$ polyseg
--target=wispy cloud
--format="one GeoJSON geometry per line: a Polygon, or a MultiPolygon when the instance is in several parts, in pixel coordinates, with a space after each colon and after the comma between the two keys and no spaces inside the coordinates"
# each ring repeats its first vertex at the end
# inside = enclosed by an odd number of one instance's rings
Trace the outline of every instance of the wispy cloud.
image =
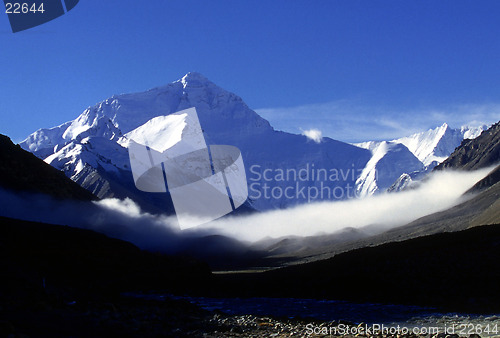
{"type": "Polygon", "coordinates": [[[342,100],[331,102],[290,107],[256,109],[257,113],[270,121],[273,126],[277,129],[295,133],[302,133],[300,131],[320,128],[324,136],[347,142],[358,142],[372,140],[388,140],[405,136],[439,126],[446,122],[453,127],[460,127],[464,125],[477,126],[485,124],[489,125],[500,120],[500,103],[451,105],[437,108],[429,107],[417,109],[400,109],[392,107],[372,106],[363,105],[349,100],[342,100]]]}
{"type": "Polygon", "coordinates": [[[311,140],[317,143],[321,143],[322,137],[322,133],[320,130],[316,129],[312,128],[314,129],[305,130],[301,133],[305,136],[311,140]]]}

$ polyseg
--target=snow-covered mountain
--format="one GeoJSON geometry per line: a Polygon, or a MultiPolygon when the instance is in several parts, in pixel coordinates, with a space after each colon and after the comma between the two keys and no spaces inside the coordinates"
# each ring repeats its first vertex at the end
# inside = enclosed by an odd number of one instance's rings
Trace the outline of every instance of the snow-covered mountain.
{"type": "Polygon", "coordinates": [[[420,179],[435,166],[445,160],[461,143],[465,139],[473,139],[479,136],[483,130],[487,130],[487,126],[473,127],[464,126],[460,128],[452,128],[445,122],[442,126],[405,137],[388,141],[371,141],[354,144],[360,147],[372,151],[372,157],[363,171],[357,182],[357,189],[361,196],[371,195],[379,191],[399,191],[411,185],[413,181],[420,179]],[[399,172],[396,181],[392,178],[399,172]]]}
{"type": "MultiPolygon", "coordinates": [[[[304,136],[274,130],[268,122],[248,107],[241,98],[217,86],[198,73],[189,73],[178,81],[140,93],[117,95],[88,108],[74,120],[50,129],[41,129],[31,135],[20,145],[53,166],[65,172],[67,176],[101,197],[131,197],[148,210],[155,211],[165,210],[165,205],[170,203],[169,199],[158,194],[140,192],[134,187],[128,155],[126,134],[133,135],[135,130],[153,118],[168,115],[192,107],[196,108],[207,144],[223,144],[237,146],[241,151],[246,171],[249,188],[248,205],[258,210],[285,207],[314,200],[346,198],[353,194],[356,179],[371,157],[370,151],[349,144],[327,138],[317,143],[304,136]],[[315,175],[319,172],[325,175],[315,175]]],[[[151,135],[143,136],[153,138],[156,132],[151,128],[151,135]]]]}
{"type": "Polygon", "coordinates": [[[383,141],[381,142],[367,142],[361,145],[372,152],[372,156],[356,182],[357,194],[362,197],[370,195],[379,192],[384,191],[394,183],[395,179],[408,172],[412,172],[422,170],[424,166],[420,160],[404,145],[400,143],[383,141]]]}
{"type": "MultiPolygon", "coordinates": [[[[62,171],[73,180],[100,197],[132,198],[146,210],[153,212],[173,212],[172,203],[169,194],[148,193],[137,190],[133,181],[128,154],[128,136],[141,132],[143,138],[157,139],[159,131],[144,124],[156,117],[165,116],[195,106],[207,144],[222,144],[236,146],[241,150],[247,176],[249,196],[246,206],[259,210],[286,207],[315,200],[342,199],[360,195],[369,195],[386,189],[403,174],[421,170],[430,162],[448,156],[463,138],[475,136],[480,130],[463,129],[458,132],[445,125],[434,130],[389,142],[369,142],[362,144],[352,145],[325,137],[318,143],[304,136],[274,130],[268,122],[248,107],[240,97],[217,86],[199,73],[189,73],[178,81],[140,93],[116,95],[88,108],[74,120],[53,128],[37,130],[19,145],[62,171]]],[[[182,133],[182,124],[173,124],[161,132],[170,133],[182,133]]]]}
{"type": "Polygon", "coordinates": [[[460,128],[451,128],[446,122],[442,126],[423,132],[414,134],[410,136],[397,139],[392,141],[393,142],[404,144],[425,166],[430,166],[434,162],[437,164],[445,160],[461,143],[465,139],[473,139],[479,136],[483,130],[488,128],[486,125],[475,127],[464,126],[460,128]]]}

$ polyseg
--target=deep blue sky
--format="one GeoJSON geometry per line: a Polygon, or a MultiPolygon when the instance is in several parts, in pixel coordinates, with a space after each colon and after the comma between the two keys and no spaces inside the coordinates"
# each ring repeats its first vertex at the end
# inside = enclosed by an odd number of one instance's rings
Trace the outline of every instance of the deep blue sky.
{"type": "Polygon", "coordinates": [[[220,86],[241,96],[250,107],[259,111],[279,128],[300,132],[301,128],[317,127],[326,135],[352,142],[361,138],[387,138],[446,122],[456,126],[469,122],[491,122],[500,119],[500,1],[363,1],[345,0],[305,1],[163,0],[133,1],[81,0],[78,6],[65,15],[44,25],[16,34],[11,33],[6,14],[0,13],[0,131],[18,142],[38,128],[54,126],[75,118],[87,107],[114,94],[144,90],[176,80],[189,71],[199,71],[220,86]]]}

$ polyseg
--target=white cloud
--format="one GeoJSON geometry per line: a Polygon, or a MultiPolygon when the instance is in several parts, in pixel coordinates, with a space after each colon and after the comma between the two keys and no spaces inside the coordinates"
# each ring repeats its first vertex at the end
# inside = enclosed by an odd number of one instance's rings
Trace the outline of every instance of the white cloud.
{"type": "Polygon", "coordinates": [[[311,140],[317,143],[321,143],[322,137],[322,133],[320,130],[316,129],[313,128],[313,129],[306,130],[302,132],[302,134],[311,140]]]}
{"type": "Polygon", "coordinates": [[[374,225],[380,230],[403,225],[425,215],[449,208],[463,201],[463,193],[488,173],[490,169],[471,172],[443,172],[433,173],[426,182],[416,189],[399,193],[380,195],[366,198],[332,202],[323,202],[301,205],[294,208],[223,218],[206,225],[185,231],[180,231],[175,216],[157,216],[142,212],[132,200],[107,199],[92,203],[63,201],[56,201],[45,195],[25,194],[17,194],[0,189],[0,198],[3,202],[0,215],[15,218],[85,228],[93,230],[134,243],[142,248],[172,253],[191,248],[197,237],[215,234],[227,235],[242,241],[255,241],[266,237],[305,236],[333,233],[348,227],[359,228],[374,225]]]}
{"type": "Polygon", "coordinates": [[[433,173],[426,182],[416,189],[392,194],[388,193],[360,199],[353,199],[345,201],[311,203],[284,210],[277,210],[245,216],[230,217],[213,222],[209,225],[226,235],[235,237],[241,240],[255,241],[266,237],[303,236],[310,236],[328,233],[334,233],[348,227],[361,228],[374,225],[380,229],[386,229],[406,224],[423,216],[449,208],[465,200],[462,194],[488,173],[490,168],[477,171],[471,172],[441,172],[433,173]]]}

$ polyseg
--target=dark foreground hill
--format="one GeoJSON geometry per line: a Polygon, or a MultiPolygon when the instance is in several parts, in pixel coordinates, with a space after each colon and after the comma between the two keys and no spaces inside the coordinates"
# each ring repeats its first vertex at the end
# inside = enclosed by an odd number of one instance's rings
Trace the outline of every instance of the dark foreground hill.
{"type": "Polygon", "coordinates": [[[101,294],[111,295],[126,291],[149,289],[183,290],[199,283],[195,280],[206,281],[212,276],[207,265],[196,260],[184,257],[162,255],[141,250],[132,244],[91,231],[63,226],[22,221],[0,217],[0,235],[1,283],[5,286],[0,289],[0,296],[3,300],[8,299],[30,298],[29,293],[34,297],[40,294],[49,293],[54,290],[69,297],[90,297],[101,294]]]}
{"type": "Polygon", "coordinates": [[[21,333],[31,337],[85,337],[128,336],[141,337],[156,332],[168,335],[180,329],[200,325],[195,318],[202,319],[207,314],[188,303],[171,301],[155,303],[124,298],[121,294],[125,292],[138,292],[155,289],[167,293],[178,293],[193,292],[203,285],[210,285],[211,275],[208,265],[186,257],[171,257],[144,251],[129,243],[87,230],[15,220],[0,217],[0,337],[21,333]],[[163,316],[161,321],[156,319],[154,326],[150,325],[153,316],[163,316]],[[144,331],[141,335],[141,326],[144,331]]]}
{"type": "Polygon", "coordinates": [[[330,299],[363,302],[372,302],[434,306],[453,311],[500,312],[500,290],[497,285],[500,278],[500,225],[489,225],[451,233],[444,233],[376,246],[363,248],[340,254],[326,260],[292,266],[257,274],[246,274],[218,276],[221,284],[226,283],[223,290],[233,290],[234,295],[330,299]]]}
{"type": "MultiPolygon", "coordinates": [[[[224,316],[204,311],[183,301],[151,301],[124,297],[122,293],[153,293],[230,297],[274,297],[311,298],[435,306],[454,311],[475,311],[483,313],[500,311],[500,292],[497,285],[500,275],[500,225],[477,227],[459,232],[433,235],[407,241],[354,250],[326,260],[259,273],[212,275],[206,265],[185,257],[170,257],[143,251],[128,243],[86,230],[1,218],[0,225],[0,333],[22,333],[35,337],[70,336],[78,337],[97,336],[151,337],[156,336],[200,336],[206,332],[213,332],[213,336],[221,336],[221,323],[227,321],[224,316]]],[[[224,324],[223,330],[235,329],[224,324]]]]}
{"type": "Polygon", "coordinates": [[[24,150],[19,146],[14,145],[8,137],[0,134],[0,187],[11,190],[46,194],[61,199],[69,199],[87,201],[98,199],[95,196],[68,178],[61,172],[42,161],[34,155],[24,150]]]}

